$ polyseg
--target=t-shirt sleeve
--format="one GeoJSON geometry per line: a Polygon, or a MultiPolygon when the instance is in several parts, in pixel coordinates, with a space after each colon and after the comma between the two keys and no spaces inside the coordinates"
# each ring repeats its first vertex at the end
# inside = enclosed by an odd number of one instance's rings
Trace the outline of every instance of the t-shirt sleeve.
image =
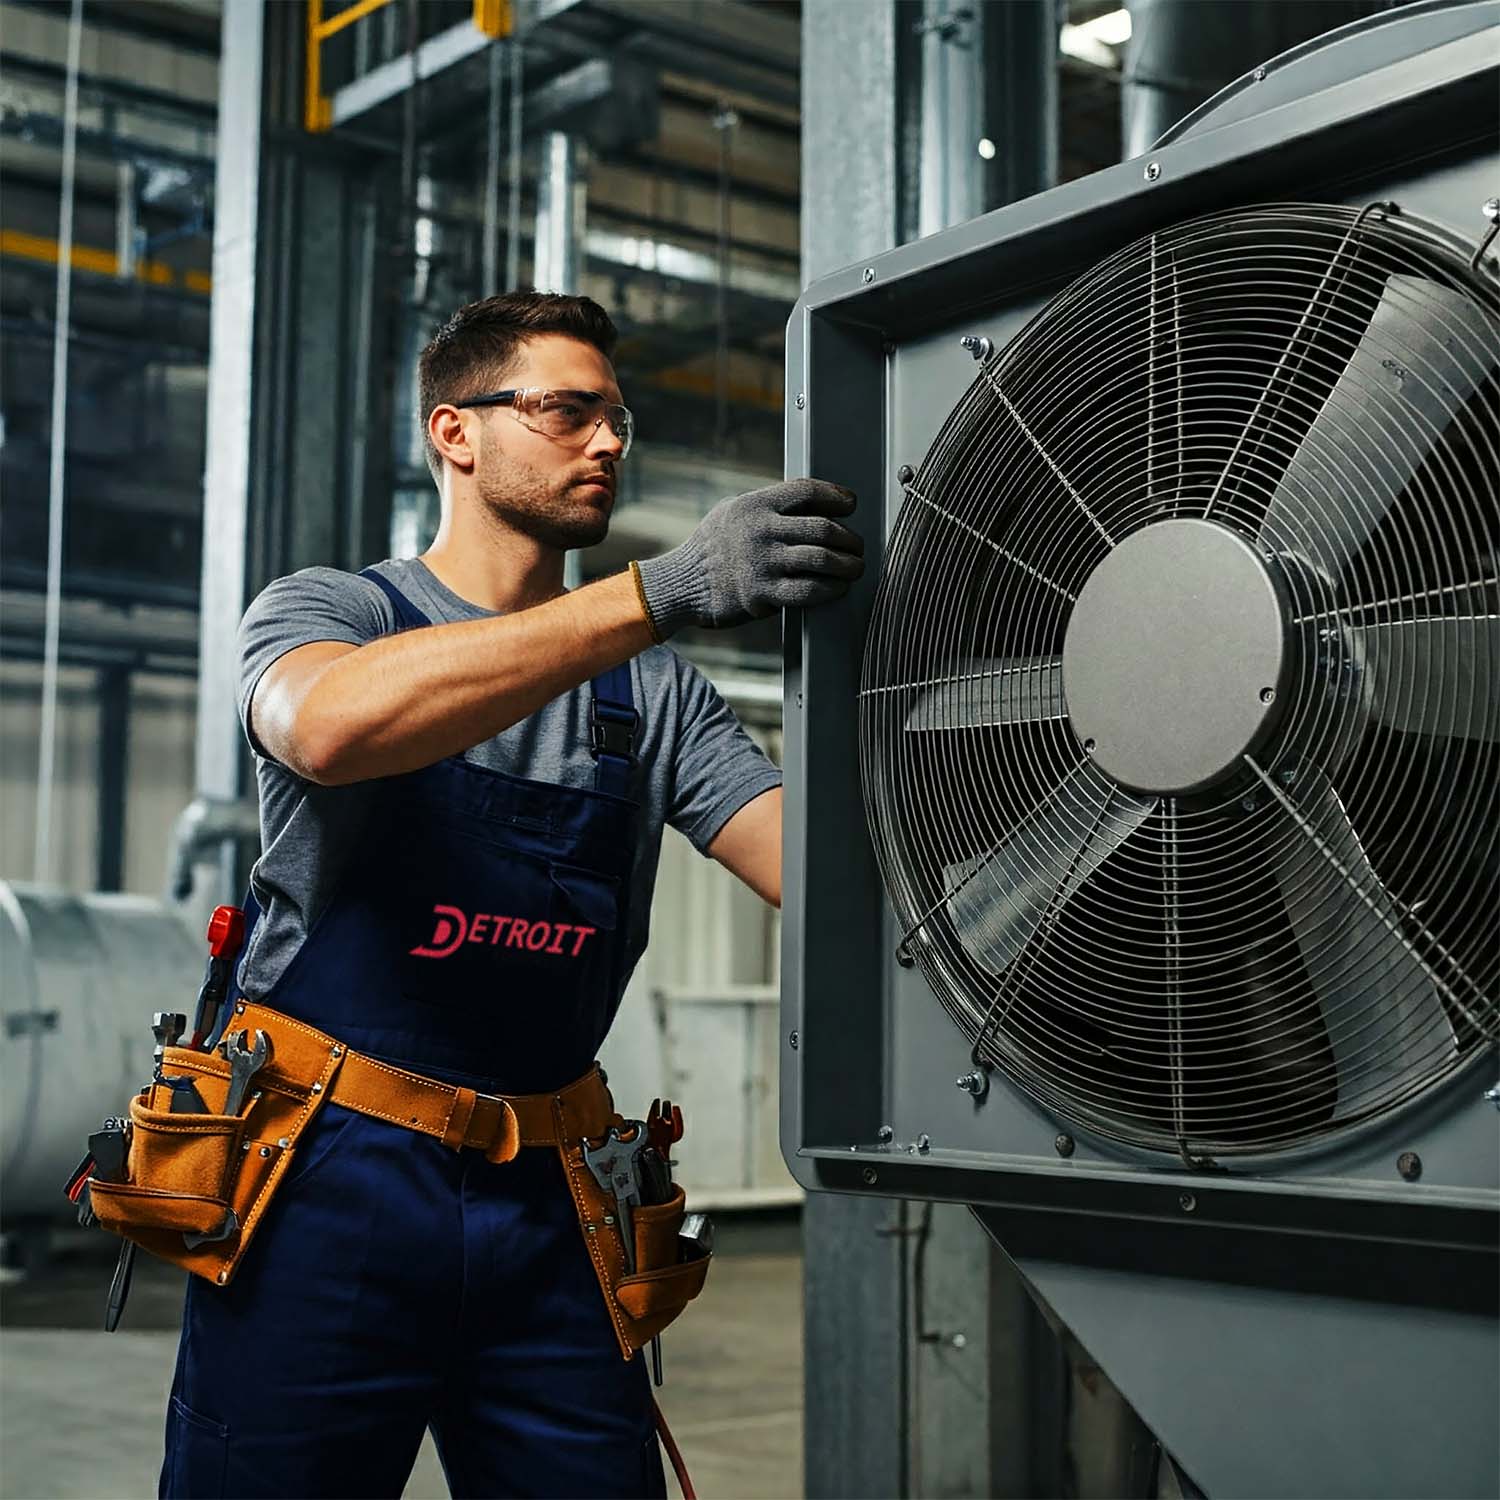
{"type": "Polygon", "coordinates": [[[393,629],[395,614],[379,586],[367,579],[331,568],[313,567],[271,582],[253,601],[240,623],[238,638],[240,719],[251,748],[261,757],[267,755],[250,730],[250,702],[261,676],[278,658],[303,645],[325,640],[361,645],[393,629]]]}
{"type": "Polygon", "coordinates": [[[673,764],[673,789],[666,820],[703,853],[732,816],[755,797],[782,784],[782,774],[747,733],[720,694],[700,671],[679,657],[679,724],[673,764]]]}

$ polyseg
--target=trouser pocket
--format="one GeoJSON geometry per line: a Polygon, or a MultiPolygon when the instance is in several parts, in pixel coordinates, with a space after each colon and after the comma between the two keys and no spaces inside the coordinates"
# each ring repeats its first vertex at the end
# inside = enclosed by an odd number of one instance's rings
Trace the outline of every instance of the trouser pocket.
{"type": "Polygon", "coordinates": [[[218,1500],[226,1494],[229,1434],[228,1425],[210,1419],[193,1410],[174,1395],[170,1398],[165,1455],[159,1491],[162,1500],[218,1500]]]}

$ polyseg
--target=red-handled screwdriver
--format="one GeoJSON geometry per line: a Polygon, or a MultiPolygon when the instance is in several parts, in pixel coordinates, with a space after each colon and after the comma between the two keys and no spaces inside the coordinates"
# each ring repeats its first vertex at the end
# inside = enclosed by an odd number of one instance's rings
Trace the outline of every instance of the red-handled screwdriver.
{"type": "Polygon", "coordinates": [[[245,926],[244,910],[230,905],[217,906],[209,919],[207,934],[210,957],[198,998],[194,1021],[194,1031],[189,1045],[195,1049],[201,1048],[208,1039],[210,1029],[227,992],[235,961],[243,941],[245,926]]]}

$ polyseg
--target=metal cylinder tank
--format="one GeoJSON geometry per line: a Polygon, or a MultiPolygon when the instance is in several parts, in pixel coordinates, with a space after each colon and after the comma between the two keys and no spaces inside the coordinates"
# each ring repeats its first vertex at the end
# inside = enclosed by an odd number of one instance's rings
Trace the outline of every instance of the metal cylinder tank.
{"type": "Polygon", "coordinates": [[[0,882],[0,1177],[4,1184],[3,1215],[8,1227],[27,1220],[64,1221],[73,1213],[62,1192],[63,1182],[86,1150],[86,1138],[106,1115],[120,1113],[150,1073],[153,1045],[150,1017],[155,1010],[192,1011],[206,954],[173,909],[155,899],[119,894],[80,894],[49,887],[0,882]]]}

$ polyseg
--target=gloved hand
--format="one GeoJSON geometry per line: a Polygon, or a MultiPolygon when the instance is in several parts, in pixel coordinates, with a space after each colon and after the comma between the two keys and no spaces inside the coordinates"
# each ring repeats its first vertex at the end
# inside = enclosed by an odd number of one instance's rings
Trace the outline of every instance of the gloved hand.
{"type": "Polygon", "coordinates": [[[863,539],[832,518],[851,514],[856,504],[853,492],[822,481],[804,478],[768,486],[718,502],[683,544],[660,557],[638,562],[640,582],[654,629],[661,640],[688,625],[722,629],[763,618],[780,609],[809,607],[839,598],[863,572],[863,539]]]}

